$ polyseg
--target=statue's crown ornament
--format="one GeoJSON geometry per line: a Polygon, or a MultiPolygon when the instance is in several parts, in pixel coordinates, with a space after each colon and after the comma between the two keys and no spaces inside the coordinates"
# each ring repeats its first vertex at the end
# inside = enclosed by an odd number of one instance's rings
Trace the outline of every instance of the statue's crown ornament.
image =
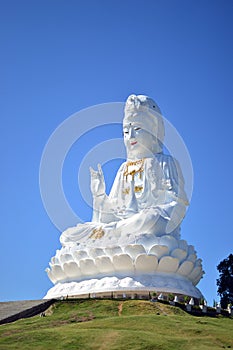
{"type": "Polygon", "coordinates": [[[145,95],[137,95],[133,94],[129,96],[126,102],[125,109],[125,114],[135,111],[135,112],[140,111],[140,110],[144,112],[147,110],[153,113],[157,113],[161,114],[161,111],[159,107],[153,99],[145,95]]]}

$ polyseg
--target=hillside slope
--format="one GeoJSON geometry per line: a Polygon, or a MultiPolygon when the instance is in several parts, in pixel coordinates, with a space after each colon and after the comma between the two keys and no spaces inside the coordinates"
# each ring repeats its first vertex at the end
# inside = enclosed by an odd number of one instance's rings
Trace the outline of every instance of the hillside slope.
{"type": "Polygon", "coordinates": [[[46,310],[46,317],[37,316],[27,319],[20,320],[10,324],[0,326],[0,349],[48,350],[52,349],[101,350],[107,349],[120,350],[159,350],[186,349],[191,350],[233,348],[233,320],[229,318],[194,317],[175,307],[156,302],[154,303],[148,301],[136,300],[95,300],[66,301],[58,302],[46,310]]]}

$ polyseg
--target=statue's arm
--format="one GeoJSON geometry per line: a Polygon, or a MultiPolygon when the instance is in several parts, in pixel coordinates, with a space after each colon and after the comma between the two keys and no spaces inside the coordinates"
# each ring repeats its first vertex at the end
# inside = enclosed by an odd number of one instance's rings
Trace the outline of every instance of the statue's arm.
{"type": "Polygon", "coordinates": [[[167,228],[168,232],[173,231],[175,227],[179,226],[184,217],[186,213],[186,209],[189,203],[185,192],[184,185],[184,180],[182,172],[179,163],[175,159],[168,155],[164,162],[162,166],[163,170],[163,177],[161,186],[162,190],[161,199],[161,208],[167,213],[169,218],[169,222],[167,228]]]}
{"type": "Polygon", "coordinates": [[[179,164],[178,161],[173,158],[169,156],[166,161],[164,167],[164,179],[163,188],[167,191],[171,198],[171,199],[175,199],[178,202],[182,203],[183,205],[188,206],[189,204],[187,196],[185,192],[184,184],[185,185],[183,174],[179,164]]]}
{"type": "MultiPolygon", "coordinates": [[[[137,212],[137,202],[135,196],[134,190],[131,189],[129,195],[127,195],[127,202],[125,199],[125,195],[122,186],[124,167],[124,162],[118,171],[111,190],[109,196],[105,192],[105,186],[103,173],[99,164],[98,167],[98,171],[91,170],[91,189],[93,196],[93,214],[92,221],[95,222],[107,223],[114,222],[118,221],[122,219],[126,216],[130,216],[137,212]]],[[[134,188],[134,183],[130,183],[130,187],[134,188]]]]}
{"type": "Polygon", "coordinates": [[[106,190],[105,181],[102,169],[100,164],[98,164],[98,168],[96,172],[91,166],[90,169],[91,184],[90,186],[93,198],[93,214],[92,221],[96,222],[100,222],[100,218],[101,208],[103,207],[103,203],[107,200],[107,196],[105,192],[106,190]]]}
{"type": "Polygon", "coordinates": [[[113,221],[118,221],[119,217],[116,214],[117,210],[116,209],[119,204],[118,199],[114,194],[118,191],[116,183],[119,185],[119,175],[121,172],[122,167],[119,169],[111,191],[110,195],[108,196],[105,191],[106,189],[104,177],[102,169],[98,163],[98,169],[99,170],[95,171],[90,167],[91,181],[91,190],[93,198],[93,214],[92,221],[94,222],[109,223],[113,221]]]}

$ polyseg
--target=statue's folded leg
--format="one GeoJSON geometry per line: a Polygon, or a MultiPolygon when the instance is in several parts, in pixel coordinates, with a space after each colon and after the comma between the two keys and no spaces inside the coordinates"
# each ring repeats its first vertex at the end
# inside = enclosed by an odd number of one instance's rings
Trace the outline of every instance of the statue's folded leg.
{"type": "Polygon", "coordinates": [[[60,238],[60,241],[63,247],[68,246],[73,246],[76,244],[80,244],[85,243],[89,239],[95,240],[96,239],[100,240],[102,237],[104,241],[107,237],[116,239],[121,237],[122,239],[130,234],[138,235],[143,234],[149,234],[160,235],[166,233],[166,227],[168,220],[162,216],[160,211],[155,208],[147,208],[149,209],[144,209],[137,213],[129,217],[116,222],[111,222],[107,224],[103,223],[103,224],[95,222],[88,222],[81,224],[79,224],[75,227],[70,228],[63,232],[60,238]]]}
{"type": "Polygon", "coordinates": [[[166,223],[167,225],[167,220],[162,217],[161,217],[160,213],[153,208],[149,208],[151,209],[145,209],[129,218],[120,221],[116,223],[116,231],[121,232],[121,236],[122,234],[133,233],[151,233],[156,234],[156,232],[161,232],[163,226],[165,230],[166,223]]]}
{"type": "Polygon", "coordinates": [[[60,238],[60,243],[61,241],[62,246],[75,245],[73,244],[78,243],[91,234],[92,230],[96,227],[96,223],[90,222],[85,222],[87,223],[79,224],[77,226],[70,228],[63,232],[60,238]]]}

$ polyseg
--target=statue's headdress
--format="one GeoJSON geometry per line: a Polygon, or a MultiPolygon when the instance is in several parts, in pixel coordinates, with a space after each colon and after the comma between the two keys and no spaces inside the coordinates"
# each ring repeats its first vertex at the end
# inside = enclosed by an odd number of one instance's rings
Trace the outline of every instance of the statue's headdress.
{"type": "Polygon", "coordinates": [[[164,136],[164,125],[163,120],[160,109],[153,99],[147,96],[143,95],[137,95],[131,94],[128,98],[125,105],[124,114],[124,118],[123,123],[126,124],[133,122],[138,122],[142,128],[152,134],[155,138],[155,144],[153,145],[153,149],[154,153],[158,153],[162,152],[164,136]]]}

